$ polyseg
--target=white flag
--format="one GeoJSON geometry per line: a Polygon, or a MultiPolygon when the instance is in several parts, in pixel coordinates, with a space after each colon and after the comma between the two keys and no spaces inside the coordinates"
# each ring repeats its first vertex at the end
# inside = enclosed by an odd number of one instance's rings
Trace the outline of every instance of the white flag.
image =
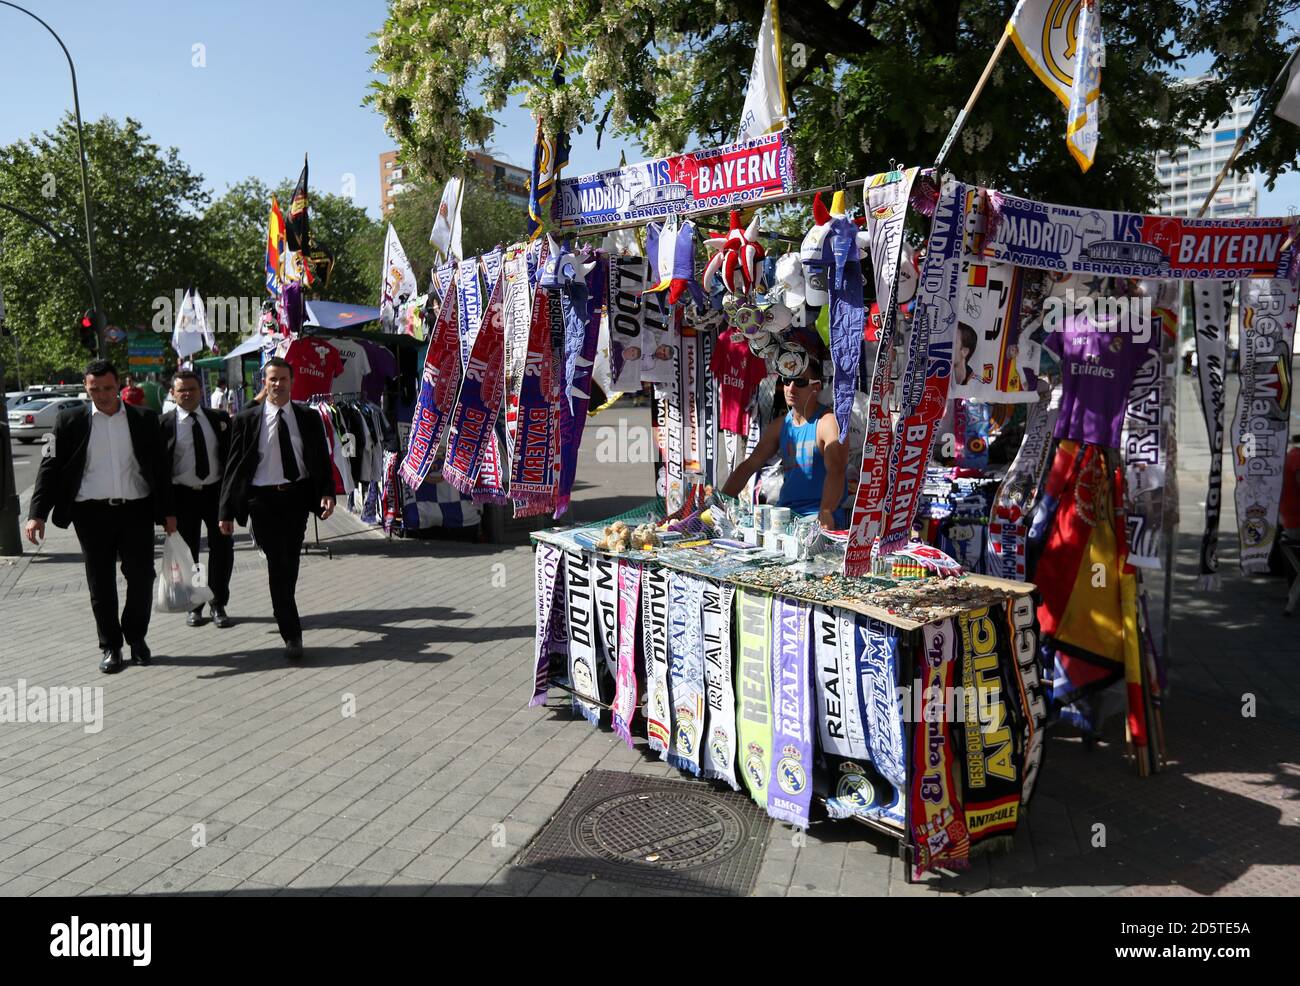
{"type": "Polygon", "coordinates": [[[780,49],[780,28],[776,0],[768,0],[758,35],[753,66],[748,84],[737,141],[746,141],[778,130],[786,124],[787,110],[784,75],[780,49]]]}
{"type": "Polygon", "coordinates": [[[462,179],[458,177],[447,180],[429,239],[434,248],[436,266],[450,259],[460,261],[463,257],[461,213],[463,186],[462,179]]]}
{"type": "Polygon", "coordinates": [[[185,294],[177,318],[172,339],[172,347],[181,359],[187,359],[205,347],[214,348],[215,339],[207,324],[205,307],[201,298],[196,290],[189,288],[185,294]]]}
{"type": "Polygon", "coordinates": [[[1300,55],[1292,54],[1289,77],[1282,95],[1274,111],[1276,115],[1300,127],[1300,55]]]}
{"type": "Polygon", "coordinates": [[[1036,76],[1055,94],[1067,111],[1066,141],[1069,151],[1085,172],[1092,165],[1097,145],[1101,70],[1104,59],[1104,45],[1098,0],[1019,0],[1006,29],[1024,59],[1036,76]]]}
{"type": "Polygon", "coordinates": [[[381,276],[380,307],[381,326],[384,332],[396,332],[398,312],[418,293],[416,277],[394,228],[390,222],[387,230],[381,276]]]}

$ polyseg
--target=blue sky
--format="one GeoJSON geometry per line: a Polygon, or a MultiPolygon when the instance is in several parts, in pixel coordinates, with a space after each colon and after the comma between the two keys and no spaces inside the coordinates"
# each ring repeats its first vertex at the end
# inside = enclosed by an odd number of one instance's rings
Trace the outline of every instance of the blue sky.
{"type": "MultiPolygon", "coordinates": [[[[304,151],[310,154],[312,184],[322,190],[342,192],[347,175],[355,176],[356,201],[378,216],[379,196],[378,154],[392,147],[377,113],[360,104],[371,78],[370,34],[382,24],[387,5],[381,0],[313,3],[293,11],[267,2],[174,0],[26,0],[64,39],[77,65],[83,118],[133,116],[160,146],[177,146],[184,161],[203,175],[214,194],[251,175],[272,182],[297,176],[304,151]],[[278,54],[302,59],[301,85],[290,82],[289,73],[273,73],[270,37],[282,40],[278,54]],[[194,67],[195,45],[201,45],[206,67],[194,67]]],[[[71,106],[70,83],[60,50],[39,25],[19,13],[0,6],[0,145],[49,127],[71,106]]],[[[533,130],[528,111],[514,105],[501,114],[493,148],[498,156],[525,167],[529,164],[533,130]]],[[[570,173],[591,171],[616,164],[624,143],[609,138],[598,152],[591,132],[575,136],[570,173]]],[[[1261,188],[1260,214],[1281,215],[1300,207],[1300,177],[1293,173],[1282,178],[1273,194],[1261,188]]],[[[626,146],[629,160],[640,159],[639,147],[626,146]]]]}

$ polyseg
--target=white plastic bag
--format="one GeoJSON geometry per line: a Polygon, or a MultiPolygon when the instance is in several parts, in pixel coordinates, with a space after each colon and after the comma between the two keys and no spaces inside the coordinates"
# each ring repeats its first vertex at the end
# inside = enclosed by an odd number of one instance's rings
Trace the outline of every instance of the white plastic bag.
{"type": "Polygon", "coordinates": [[[196,564],[185,541],[177,532],[167,536],[164,547],[161,572],[158,581],[155,611],[163,613],[175,613],[192,611],[213,600],[213,592],[206,584],[206,573],[202,564],[196,564]]]}

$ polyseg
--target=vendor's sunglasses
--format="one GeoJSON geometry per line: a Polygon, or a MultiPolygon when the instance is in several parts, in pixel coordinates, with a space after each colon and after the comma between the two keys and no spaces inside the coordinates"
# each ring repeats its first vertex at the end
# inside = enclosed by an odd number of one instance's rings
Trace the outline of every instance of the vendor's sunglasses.
{"type": "Polygon", "coordinates": [[[792,385],[800,388],[808,386],[810,382],[810,379],[806,377],[798,377],[796,378],[782,377],[782,385],[792,385]]]}

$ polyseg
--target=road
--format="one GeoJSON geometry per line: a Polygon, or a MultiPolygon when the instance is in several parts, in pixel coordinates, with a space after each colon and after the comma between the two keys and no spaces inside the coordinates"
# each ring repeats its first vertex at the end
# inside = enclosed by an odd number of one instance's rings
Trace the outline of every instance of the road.
{"type": "Polygon", "coordinates": [[[29,445],[21,443],[15,439],[11,439],[11,447],[14,463],[16,489],[21,493],[25,492],[34,484],[37,470],[39,466],[43,444],[38,442],[29,445]]]}

